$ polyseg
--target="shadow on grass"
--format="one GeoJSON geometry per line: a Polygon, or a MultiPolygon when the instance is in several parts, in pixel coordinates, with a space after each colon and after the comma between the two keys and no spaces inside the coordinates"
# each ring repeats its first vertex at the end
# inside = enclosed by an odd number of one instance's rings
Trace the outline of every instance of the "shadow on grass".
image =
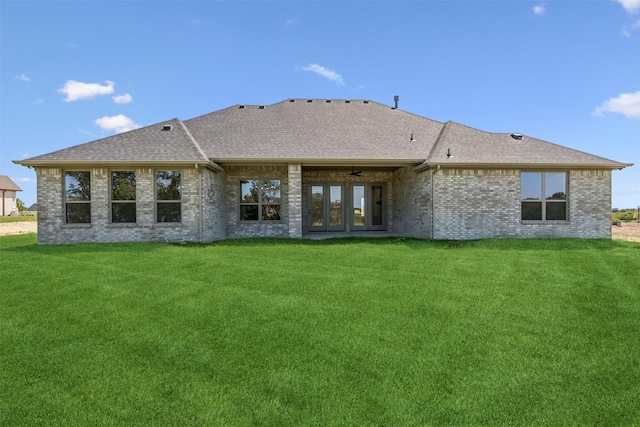
{"type": "Polygon", "coordinates": [[[332,238],[321,240],[307,240],[268,238],[234,239],[214,242],[206,244],[188,244],[187,247],[196,245],[206,247],[210,246],[225,247],[243,247],[259,245],[287,245],[310,246],[339,246],[351,245],[396,246],[400,245],[415,250],[444,249],[476,249],[499,250],[583,250],[587,249],[600,250],[611,250],[626,247],[640,248],[640,244],[622,241],[605,239],[487,239],[462,241],[456,240],[429,240],[413,238],[393,237],[377,237],[373,238],[359,237],[346,237],[342,238],[332,238]]]}
{"type": "Polygon", "coordinates": [[[84,243],[68,245],[38,245],[35,234],[0,237],[0,251],[38,253],[43,255],[63,252],[68,254],[81,253],[121,253],[125,252],[146,253],[162,250],[171,247],[188,249],[200,248],[227,247],[296,246],[305,247],[352,246],[400,246],[414,250],[464,250],[475,249],[479,250],[532,251],[572,250],[613,250],[623,248],[631,248],[640,250],[640,243],[606,239],[488,239],[463,241],[453,240],[431,240],[397,237],[349,237],[318,240],[279,238],[256,238],[221,240],[209,243],[182,242],[178,243],[84,243]]]}

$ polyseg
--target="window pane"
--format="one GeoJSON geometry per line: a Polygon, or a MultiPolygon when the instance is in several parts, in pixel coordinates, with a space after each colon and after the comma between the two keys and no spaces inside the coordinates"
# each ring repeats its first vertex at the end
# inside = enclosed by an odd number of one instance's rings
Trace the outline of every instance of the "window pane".
{"type": "Polygon", "coordinates": [[[162,203],[157,203],[157,222],[181,222],[181,203],[169,202],[164,202],[162,203]]]}
{"type": "Polygon", "coordinates": [[[66,223],[91,223],[91,203],[66,203],[66,223]]]}
{"type": "Polygon", "coordinates": [[[136,223],[136,203],[112,203],[112,223],[136,223]]]}
{"type": "Polygon", "coordinates": [[[262,219],[265,220],[280,220],[280,206],[278,205],[266,205],[262,207],[262,219]]]}
{"type": "Polygon", "coordinates": [[[522,220],[542,220],[542,202],[522,202],[522,220]]]}
{"type": "Polygon", "coordinates": [[[280,189],[280,180],[268,180],[263,182],[262,187],[262,203],[276,204],[280,203],[280,196],[281,198],[280,189]]]}
{"type": "Polygon", "coordinates": [[[241,181],[241,203],[258,203],[258,192],[260,181],[256,180],[249,180],[247,181],[241,181]]]}
{"type": "Polygon", "coordinates": [[[542,173],[538,172],[521,172],[521,200],[542,200],[542,173]]]}
{"type": "Polygon", "coordinates": [[[324,187],[321,185],[315,186],[315,185],[311,187],[311,226],[319,227],[324,225],[324,187]]]}
{"type": "Polygon", "coordinates": [[[258,220],[258,206],[256,205],[241,205],[241,220],[258,220]]]}
{"type": "Polygon", "coordinates": [[[566,173],[562,172],[558,173],[545,173],[545,198],[548,200],[566,200],[566,173]]]}
{"type": "Polygon", "coordinates": [[[66,172],[65,178],[66,201],[90,201],[90,172],[86,171],[79,172],[66,172]]]}
{"type": "Polygon", "coordinates": [[[566,220],[566,202],[547,202],[546,205],[546,220],[566,220]]]}
{"type": "Polygon", "coordinates": [[[157,171],[156,176],[157,200],[181,200],[181,177],[179,171],[157,171]]]}
{"type": "Polygon", "coordinates": [[[135,171],[120,171],[116,172],[112,172],[112,200],[136,200],[136,175],[135,171]]]}

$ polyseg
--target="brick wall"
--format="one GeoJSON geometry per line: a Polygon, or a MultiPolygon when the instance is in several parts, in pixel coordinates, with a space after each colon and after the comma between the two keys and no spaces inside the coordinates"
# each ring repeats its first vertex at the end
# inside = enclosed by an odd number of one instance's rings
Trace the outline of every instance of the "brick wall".
{"type": "Polygon", "coordinates": [[[226,173],[222,172],[216,172],[206,169],[203,173],[203,177],[202,202],[204,207],[203,211],[204,215],[203,220],[203,241],[208,242],[227,238],[227,211],[226,206],[227,202],[226,183],[226,173]]]}
{"type": "MultiPolygon", "coordinates": [[[[110,197],[110,168],[94,168],[82,169],[91,172],[91,224],[65,224],[64,170],[56,168],[38,168],[38,240],[40,244],[65,244],[86,242],[195,241],[202,241],[200,216],[201,206],[201,172],[193,168],[181,169],[182,199],[182,222],[177,224],[173,223],[155,223],[155,168],[136,168],[136,224],[111,224],[110,219],[111,206],[110,197]]],[[[211,236],[220,236],[218,231],[211,236]]],[[[113,170],[128,170],[122,168],[113,170]]]]}
{"type": "MultiPolygon", "coordinates": [[[[180,169],[182,174],[182,223],[155,223],[155,168],[137,168],[136,224],[110,224],[110,170],[105,168],[91,168],[91,224],[65,224],[64,170],[57,168],[37,168],[38,186],[38,241],[42,244],[65,244],[85,242],[158,241],[210,241],[227,238],[252,237],[299,237],[308,230],[309,186],[315,184],[340,184],[344,186],[345,210],[352,206],[350,189],[353,184],[386,183],[386,216],[387,230],[403,235],[421,238],[450,239],[570,237],[591,238],[610,238],[611,171],[576,170],[568,172],[568,221],[545,222],[521,221],[520,170],[449,169],[431,170],[415,173],[410,166],[392,171],[381,169],[368,170],[360,177],[351,176],[346,170],[303,170],[299,164],[286,165],[223,165],[225,172],[191,168],[180,169]],[[240,181],[247,179],[279,179],[281,183],[280,221],[240,221],[240,181]]],[[[345,212],[345,231],[349,231],[349,213],[345,212]]]]}
{"type": "Polygon", "coordinates": [[[427,170],[419,173],[412,172],[413,167],[404,167],[394,172],[392,181],[393,189],[393,231],[398,234],[413,237],[430,239],[432,236],[432,213],[431,209],[432,193],[432,185],[431,172],[427,170]]]}
{"type": "Polygon", "coordinates": [[[611,171],[570,171],[568,189],[568,221],[521,221],[520,184],[520,170],[491,170],[443,169],[433,173],[434,195],[434,231],[433,238],[463,240],[471,239],[520,237],[525,238],[560,237],[595,238],[607,238],[611,236],[610,212],[611,206],[611,171]]]}
{"type": "Polygon", "coordinates": [[[289,237],[289,205],[288,201],[289,191],[288,179],[289,175],[288,167],[284,165],[246,165],[238,166],[221,164],[226,173],[226,196],[227,237],[231,238],[252,237],[289,237]],[[250,179],[278,179],[281,183],[281,194],[280,221],[240,221],[240,201],[241,181],[250,179]]]}

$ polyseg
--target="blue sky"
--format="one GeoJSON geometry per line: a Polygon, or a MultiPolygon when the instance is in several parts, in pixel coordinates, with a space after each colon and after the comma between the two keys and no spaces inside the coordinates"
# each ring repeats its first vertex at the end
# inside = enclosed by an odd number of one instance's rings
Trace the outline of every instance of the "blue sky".
{"type": "Polygon", "coordinates": [[[236,104],[271,104],[290,98],[370,99],[393,106],[393,95],[399,95],[401,109],[439,121],[452,121],[491,132],[517,132],[636,166],[613,172],[613,207],[640,207],[640,0],[564,1],[208,1],[108,1],[1,1],[0,133],[0,174],[8,175],[25,190],[18,195],[28,205],[36,201],[35,172],[12,162],[173,118],[187,119],[236,104]]]}

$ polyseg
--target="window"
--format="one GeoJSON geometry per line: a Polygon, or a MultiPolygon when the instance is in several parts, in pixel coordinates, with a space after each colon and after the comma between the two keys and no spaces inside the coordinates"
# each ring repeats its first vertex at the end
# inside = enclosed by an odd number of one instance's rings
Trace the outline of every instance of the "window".
{"type": "Polygon", "coordinates": [[[90,183],[90,172],[86,171],[65,172],[65,211],[66,223],[91,223],[91,206],[90,183]]]}
{"type": "Polygon", "coordinates": [[[181,175],[179,171],[156,171],[156,222],[181,222],[181,175]]]}
{"type": "Polygon", "coordinates": [[[111,223],[136,223],[136,175],[135,171],[115,171],[111,173],[111,223]]]}
{"type": "Polygon", "coordinates": [[[280,220],[280,211],[281,189],[280,180],[247,180],[241,182],[240,219],[244,221],[269,221],[280,220]]]}
{"type": "Polygon", "coordinates": [[[521,172],[521,202],[522,220],[530,220],[549,221],[558,220],[562,221],[567,219],[567,208],[566,204],[567,196],[567,174],[564,172],[521,172]]]}

